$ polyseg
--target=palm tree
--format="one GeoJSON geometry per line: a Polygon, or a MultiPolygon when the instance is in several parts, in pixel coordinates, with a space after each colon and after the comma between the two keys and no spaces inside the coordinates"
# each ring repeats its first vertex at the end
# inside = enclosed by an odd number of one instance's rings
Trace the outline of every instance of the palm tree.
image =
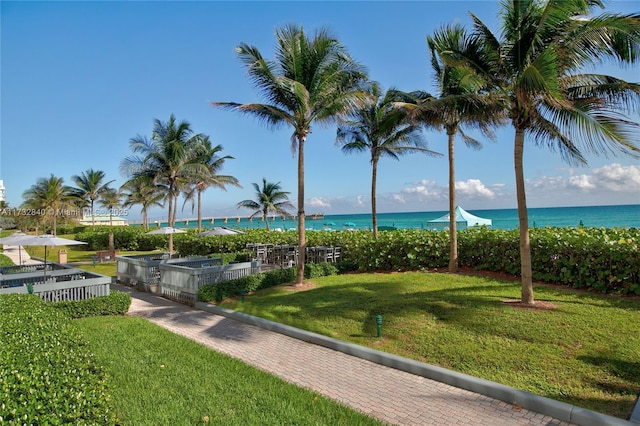
{"type": "Polygon", "coordinates": [[[119,190],[110,188],[103,192],[101,198],[99,202],[100,206],[103,207],[109,211],[109,225],[112,226],[113,224],[112,219],[114,210],[119,209],[122,205],[122,195],[119,190]]]}
{"type": "Polygon", "coordinates": [[[227,156],[221,157],[218,155],[223,149],[222,145],[217,145],[212,147],[209,137],[205,136],[201,141],[200,152],[198,156],[201,163],[205,165],[204,173],[198,175],[194,175],[190,182],[191,188],[185,194],[185,202],[192,201],[192,212],[193,208],[194,197],[197,197],[197,232],[201,232],[202,212],[201,195],[207,188],[214,187],[226,191],[226,185],[241,186],[236,178],[232,176],[219,174],[226,160],[235,158],[231,156],[227,156]]]}
{"type": "Polygon", "coordinates": [[[80,175],[75,175],[71,177],[77,187],[74,190],[75,195],[82,200],[88,201],[91,210],[92,226],[95,226],[95,218],[94,205],[104,192],[110,189],[108,185],[115,181],[114,180],[104,183],[105,173],[99,170],[88,169],[80,175]]]}
{"type": "Polygon", "coordinates": [[[458,272],[458,248],[457,237],[455,175],[455,143],[456,135],[460,135],[467,146],[474,149],[479,149],[483,146],[479,141],[464,132],[463,127],[478,128],[487,138],[496,139],[491,128],[501,123],[506,118],[500,107],[487,101],[487,96],[483,80],[468,67],[462,65],[450,66],[446,63],[447,54],[454,51],[460,51],[469,56],[481,48],[475,38],[469,36],[463,26],[456,24],[442,27],[434,32],[433,36],[427,36],[427,40],[435,82],[438,92],[437,98],[422,92],[413,92],[417,103],[410,109],[412,117],[431,127],[444,130],[447,134],[448,148],[449,228],[450,249],[449,272],[458,272]]]}
{"type": "Polygon", "coordinates": [[[24,202],[23,207],[29,209],[42,218],[44,227],[47,216],[51,217],[51,224],[52,234],[56,236],[57,228],[57,218],[64,215],[65,210],[73,209],[74,192],[72,188],[64,185],[64,178],[55,177],[53,174],[48,178],[41,178],[33,185],[23,193],[24,202]]]}
{"type": "MultiPolygon", "coordinates": [[[[162,190],[168,201],[168,226],[173,228],[176,218],[177,198],[191,176],[202,173],[205,166],[198,161],[198,146],[202,138],[201,134],[194,134],[189,123],[185,121],[177,122],[173,114],[166,123],[155,118],[151,139],[138,135],[130,140],[130,147],[135,155],[125,158],[121,163],[121,171],[129,177],[146,179],[162,190]]],[[[169,252],[173,252],[173,234],[169,234],[169,252]]]]}
{"type": "Polygon", "coordinates": [[[286,210],[295,208],[288,200],[288,196],[291,192],[286,192],[281,190],[280,182],[276,183],[267,182],[266,178],[263,178],[262,188],[256,183],[251,183],[255,189],[255,200],[243,200],[237,204],[237,208],[247,208],[255,211],[250,217],[251,218],[261,215],[266,225],[266,229],[269,230],[269,226],[268,217],[269,213],[284,216],[294,216],[286,210]]]}
{"type": "Polygon", "coordinates": [[[514,163],[520,234],[521,277],[522,281],[521,302],[534,305],[530,242],[523,166],[525,137],[531,138],[535,143],[559,152],[564,160],[571,164],[587,164],[582,150],[594,154],[611,154],[622,153],[637,156],[640,150],[637,145],[639,126],[624,115],[639,108],[640,84],[632,83],[607,75],[583,73],[584,69],[612,60],[621,64],[636,63],[640,58],[640,14],[606,14],[591,16],[596,7],[604,7],[600,0],[551,0],[541,1],[519,0],[504,0],[500,14],[501,22],[501,34],[496,37],[479,18],[472,14],[475,35],[484,47],[479,55],[465,57],[454,52],[448,59],[458,63],[463,62],[474,69],[492,87],[499,98],[498,103],[508,115],[515,131],[514,142],[514,163]]]}
{"type": "Polygon", "coordinates": [[[369,96],[340,120],[337,132],[336,143],[341,144],[343,153],[369,151],[372,168],[371,191],[372,225],[374,239],[378,236],[376,204],[377,169],[380,158],[385,156],[398,159],[400,155],[419,152],[435,155],[440,155],[427,149],[426,144],[420,132],[420,125],[411,123],[405,110],[394,107],[396,101],[400,100],[400,95],[396,90],[390,89],[383,95],[377,84],[372,84],[369,90],[369,96]]]}
{"type": "Polygon", "coordinates": [[[141,212],[143,223],[143,227],[146,231],[148,228],[148,209],[154,206],[162,207],[164,204],[165,197],[150,180],[142,178],[135,178],[129,180],[122,185],[120,190],[124,198],[122,204],[123,208],[131,207],[135,205],[142,205],[141,212]]]}
{"type": "Polygon", "coordinates": [[[327,124],[336,120],[337,116],[346,112],[360,95],[360,88],[366,80],[364,69],[349,56],[345,48],[323,28],[310,38],[305,33],[302,27],[290,25],[276,30],[276,61],[265,60],[258,48],[242,43],[236,50],[254,84],[261,90],[267,100],[266,104],[242,104],[231,102],[213,102],[213,106],[227,108],[256,116],[272,126],[287,125],[292,126],[291,147],[294,153],[297,148],[298,158],[297,164],[298,174],[298,240],[300,255],[298,259],[296,283],[301,284],[304,279],[304,269],[306,242],[304,200],[304,147],[313,124],[327,124]]]}

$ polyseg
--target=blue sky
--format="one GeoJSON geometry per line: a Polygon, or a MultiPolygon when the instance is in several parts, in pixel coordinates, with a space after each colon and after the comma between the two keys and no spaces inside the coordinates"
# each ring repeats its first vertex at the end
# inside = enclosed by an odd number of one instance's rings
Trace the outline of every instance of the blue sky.
{"type": "MultiPolygon", "coordinates": [[[[474,12],[496,32],[498,1],[450,1],[374,2],[221,2],[213,1],[187,2],[1,2],[1,75],[0,171],[11,207],[21,205],[22,193],[42,177],[59,176],[72,186],[71,177],[91,168],[103,170],[116,187],[126,181],[119,171],[120,161],[130,154],[129,138],[151,134],[153,119],[167,120],[171,114],[190,122],[194,131],[209,135],[214,143],[223,145],[225,155],[231,155],[222,172],[237,177],[244,189],[229,188],[227,192],[210,188],[203,196],[205,217],[239,214],[235,203],[253,197],[252,182],[260,182],[263,177],[280,184],[296,200],[296,161],[290,151],[291,129],[270,130],[252,118],[209,106],[210,101],[256,102],[260,100],[233,49],[241,42],[256,45],[267,58],[273,58],[274,28],[290,23],[302,24],[307,32],[326,26],[368,70],[370,77],[386,88],[434,91],[425,37],[441,25],[454,22],[469,24],[468,11],[474,12]]],[[[525,152],[525,174],[529,207],[623,204],[640,204],[640,160],[629,157],[589,157],[589,167],[571,168],[557,154],[528,142],[525,152]]],[[[306,145],[306,213],[370,213],[370,166],[367,154],[344,155],[334,144],[336,127],[314,128],[306,145]]],[[[516,204],[513,165],[513,131],[508,127],[499,130],[497,142],[486,141],[482,150],[474,152],[460,143],[456,149],[456,182],[459,204],[468,209],[514,208],[516,204]]],[[[385,158],[380,161],[378,176],[378,212],[447,210],[447,159],[412,154],[397,161],[385,158]]],[[[604,67],[600,70],[635,82],[640,81],[640,68],[604,67]]],[[[425,132],[431,150],[446,153],[446,134],[425,132]]],[[[626,13],[639,11],[637,1],[609,1],[607,10],[626,13]]],[[[179,217],[195,217],[188,205],[179,217]]],[[[157,209],[150,216],[160,219],[167,214],[157,209]]],[[[130,214],[132,219],[140,217],[137,207],[130,214]]]]}

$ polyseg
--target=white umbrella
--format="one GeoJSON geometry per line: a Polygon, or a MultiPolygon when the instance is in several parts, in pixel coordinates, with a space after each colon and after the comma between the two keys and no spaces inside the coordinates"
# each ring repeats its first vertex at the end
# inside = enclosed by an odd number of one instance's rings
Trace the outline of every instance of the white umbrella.
{"type": "Polygon", "coordinates": [[[202,236],[206,236],[227,235],[232,235],[243,234],[243,232],[236,230],[224,227],[216,227],[208,231],[202,232],[197,235],[202,236]]]}
{"type": "Polygon", "coordinates": [[[17,232],[8,236],[0,239],[0,244],[10,246],[17,246],[19,253],[19,264],[22,265],[22,258],[21,254],[22,246],[22,240],[30,235],[21,232],[17,232]]]}
{"type": "Polygon", "coordinates": [[[155,234],[153,235],[163,234],[170,235],[169,240],[169,255],[171,255],[173,244],[172,235],[176,233],[183,233],[187,232],[183,230],[178,228],[168,227],[163,227],[146,233],[149,234],[155,234]]]}
{"type": "Polygon", "coordinates": [[[178,228],[168,227],[162,227],[160,228],[149,232],[146,234],[169,234],[182,233],[187,232],[183,230],[178,228]]]}
{"type": "Polygon", "coordinates": [[[72,245],[87,244],[86,242],[79,241],[58,237],[54,235],[48,234],[33,236],[28,235],[24,237],[21,237],[19,241],[21,245],[32,246],[44,246],[45,250],[44,259],[44,277],[46,282],[47,247],[72,245]]]}

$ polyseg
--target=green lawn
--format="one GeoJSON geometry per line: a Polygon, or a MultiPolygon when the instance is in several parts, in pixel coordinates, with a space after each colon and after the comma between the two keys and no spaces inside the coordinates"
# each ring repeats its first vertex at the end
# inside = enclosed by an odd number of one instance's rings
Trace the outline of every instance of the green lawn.
{"type": "Polygon", "coordinates": [[[537,394],[622,418],[628,417],[640,392],[640,301],[582,293],[554,287],[535,287],[536,299],[553,303],[556,308],[549,310],[518,309],[504,304],[503,300],[519,298],[519,284],[486,278],[436,273],[400,273],[396,274],[350,274],[313,279],[316,288],[298,291],[283,287],[262,291],[246,297],[244,304],[237,300],[224,302],[221,306],[347,341],[498,382],[537,394]],[[375,315],[383,316],[382,338],[376,338],[375,315]]]}
{"type": "Polygon", "coordinates": [[[99,364],[104,365],[108,374],[113,405],[120,425],[193,425],[197,424],[228,425],[381,425],[377,421],[308,390],[302,389],[250,366],[172,333],[141,318],[127,317],[95,317],[76,320],[99,364]]]}

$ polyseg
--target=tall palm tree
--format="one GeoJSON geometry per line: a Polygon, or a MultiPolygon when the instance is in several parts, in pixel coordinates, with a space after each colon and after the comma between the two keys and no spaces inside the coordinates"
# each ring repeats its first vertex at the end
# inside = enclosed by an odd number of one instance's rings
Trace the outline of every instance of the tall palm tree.
{"type": "Polygon", "coordinates": [[[109,225],[112,226],[113,224],[112,217],[113,219],[113,211],[120,208],[122,205],[122,195],[119,190],[111,188],[103,192],[99,201],[100,206],[103,207],[109,211],[109,225]]]}
{"type": "MultiPolygon", "coordinates": [[[[203,135],[194,133],[187,121],[177,122],[173,114],[166,123],[155,118],[151,139],[138,135],[130,140],[130,147],[135,155],[126,158],[120,163],[121,170],[127,177],[147,179],[163,191],[168,201],[168,226],[173,227],[175,222],[177,209],[177,199],[182,189],[191,176],[202,172],[205,166],[198,161],[197,149],[203,135]]],[[[169,234],[169,252],[173,252],[173,234],[169,234]]]]}
{"type": "Polygon", "coordinates": [[[41,178],[33,185],[23,193],[24,202],[22,206],[36,212],[41,212],[37,216],[42,217],[43,225],[45,227],[47,217],[50,217],[52,234],[56,236],[57,228],[57,218],[64,215],[64,211],[73,209],[74,205],[73,203],[74,199],[73,190],[71,187],[64,185],[64,179],[56,177],[52,173],[49,178],[41,178]]]}
{"type": "Polygon", "coordinates": [[[265,104],[242,104],[231,102],[213,102],[213,106],[226,108],[257,116],[271,126],[289,125],[293,128],[291,143],[292,152],[298,152],[298,240],[300,255],[298,259],[296,283],[301,284],[304,279],[305,250],[306,246],[304,201],[304,147],[313,124],[327,124],[336,120],[337,116],[346,112],[360,95],[359,89],[366,80],[364,68],[350,57],[345,47],[324,29],[317,31],[312,37],[308,37],[301,26],[289,25],[276,30],[276,61],[267,61],[256,47],[242,43],[236,50],[255,86],[261,90],[267,101],[265,104]]]}
{"type": "Polygon", "coordinates": [[[237,204],[237,208],[247,208],[255,211],[250,217],[252,218],[261,215],[266,225],[266,229],[269,230],[268,216],[270,213],[283,216],[294,216],[286,209],[293,209],[294,207],[289,201],[288,196],[290,193],[281,190],[280,182],[276,183],[267,182],[266,178],[263,178],[261,187],[256,183],[252,183],[255,190],[255,200],[243,200],[237,204]]]}
{"type": "Polygon", "coordinates": [[[144,229],[147,230],[149,226],[148,213],[148,209],[155,206],[163,207],[165,198],[164,194],[158,191],[158,187],[149,180],[144,178],[132,178],[121,186],[120,190],[123,196],[122,207],[127,208],[136,205],[141,205],[142,224],[144,229]]]}
{"type": "Polygon", "coordinates": [[[389,157],[399,160],[399,156],[411,153],[425,153],[431,155],[440,155],[428,149],[425,141],[421,134],[420,125],[411,123],[405,110],[400,108],[395,108],[395,103],[401,99],[400,95],[395,89],[390,89],[383,95],[380,87],[376,84],[372,84],[366,99],[340,119],[337,132],[336,143],[341,145],[343,153],[369,151],[372,168],[371,191],[372,226],[374,239],[378,234],[376,204],[376,192],[378,163],[381,157],[389,157]]]}
{"type": "Polygon", "coordinates": [[[640,14],[621,15],[604,13],[598,16],[591,16],[597,7],[604,8],[600,0],[503,0],[500,15],[501,34],[495,36],[482,21],[472,14],[475,35],[484,46],[479,55],[465,57],[454,52],[449,59],[472,67],[492,86],[514,129],[514,163],[520,235],[521,276],[522,282],[521,299],[523,303],[534,304],[530,242],[523,166],[525,138],[530,138],[537,144],[559,152],[564,160],[571,164],[587,164],[583,151],[595,154],[611,154],[622,153],[638,156],[640,149],[637,145],[640,126],[627,118],[624,113],[639,110],[640,84],[632,83],[607,75],[584,73],[585,69],[610,60],[622,64],[637,63],[640,58],[640,14]]]}
{"type": "Polygon", "coordinates": [[[91,210],[92,226],[95,226],[95,218],[94,205],[104,192],[110,189],[108,185],[115,181],[104,182],[105,177],[105,173],[100,170],[88,169],[80,175],[75,175],[71,177],[72,181],[76,184],[77,188],[74,189],[74,192],[77,197],[88,202],[91,210]]]}
{"type": "Polygon", "coordinates": [[[458,257],[455,178],[455,145],[456,135],[460,135],[467,146],[474,149],[479,149],[483,146],[478,140],[466,134],[463,128],[478,128],[487,138],[496,139],[491,128],[502,123],[506,117],[500,107],[489,102],[485,87],[484,81],[468,67],[461,65],[451,66],[446,63],[447,55],[454,51],[459,51],[470,57],[482,48],[475,38],[468,35],[464,27],[458,23],[441,27],[426,39],[430,54],[435,83],[438,91],[437,98],[423,92],[413,92],[416,99],[415,108],[410,108],[412,117],[422,122],[428,127],[434,127],[445,131],[447,135],[449,205],[449,237],[450,241],[449,272],[458,272],[458,257]]]}
{"type": "Polygon", "coordinates": [[[204,136],[200,142],[199,152],[198,156],[199,160],[205,167],[200,174],[194,175],[189,182],[190,188],[185,193],[185,203],[191,200],[193,212],[194,197],[197,198],[197,232],[199,233],[202,228],[202,208],[201,197],[203,192],[210,187],[214,187],[226,191],[226,185],[232,185],[238,187],[242,187],[234,176],[219,174],[226,160],[235,158],[231,156],[225,156],[221,157],[218,155],[223,149],[222,145],[212,146],[211,142],[208,136],[204,136]]]}

